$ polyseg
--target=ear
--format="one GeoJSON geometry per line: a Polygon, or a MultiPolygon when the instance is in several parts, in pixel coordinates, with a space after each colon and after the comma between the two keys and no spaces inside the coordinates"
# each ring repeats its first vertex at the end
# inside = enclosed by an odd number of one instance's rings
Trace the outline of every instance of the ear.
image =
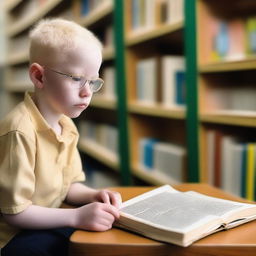
{"type": "Polygon", "coordinates": [[[43,82],[43,78],[44,68],[40,65],[37,63],[32,63],[29,68],[29,74],[30,78],[34,85],[36,87],[40,89],[42,89],[44,85],[43,82]]]}

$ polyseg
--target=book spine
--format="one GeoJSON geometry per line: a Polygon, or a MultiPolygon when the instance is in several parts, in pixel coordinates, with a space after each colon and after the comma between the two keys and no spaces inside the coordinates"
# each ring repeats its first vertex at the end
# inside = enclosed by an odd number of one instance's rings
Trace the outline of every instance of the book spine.
{"type": "Polygon", "coordinates": [[[255,167],[254,169],[255,163],[255,157],[254,159],[255,151],[255,145],[252,143],[248,143],[247,146],[247,164],[246,187],[246,198],[249,200],[254,200],[254,194],[255,186],[254,182],[255,178],[255,167]]]}
{"type": "Polygon", "coordinates": [[[241,193],[242,197],[246,198],[246,184],[247,176],[246,178],[247,174],[247,159],[246,154],[247,156],[246,150],[247,152],[246,147],[246,145],[245,144],[243,145],[242,154],[241,171],[241,193]]]}
{"type": "Polygon", "coordinates": [[[167,55],[162,57],[161,62],[162,72],[161,76],[162,86],[162,101],[163,105],[171,107],[177,107],[185,104],[185,66],[184,57],[182,56],[169,56],[167,55]]]}
{"type": "Polygon", "coordinates": [[[221,148],[221,144],[222,136],[223,136],[220,131],[216,131],[215,142],[215,147],[216,145],[215,152],[214,160],[215,162],[215,171],[214,180],[214,184],[216,187],[220,187],[221,185],[221,154],[222,156],[221,148]]]}
{"type": "Polygon", "coordinates": [[[154,171],[165,174],[166,176],[171,178],[171,179],[177,183],[180,183],[184,181],[184,177],[186,165],[186,152],[184,148],[180,146],[175,145],[171,143],[170,143],[159,142],[154,144],[154,168],[153,166],[154,171]]]}
{"type": "Polygon", "coordinates": [[[154,145],[158,140],[154,138],[144,138],[140,140],[139,144],[140,150],[139,148],[140,156],[140,163],[142,167],[148,170],[152,170],[154,165],[154,145]]]}

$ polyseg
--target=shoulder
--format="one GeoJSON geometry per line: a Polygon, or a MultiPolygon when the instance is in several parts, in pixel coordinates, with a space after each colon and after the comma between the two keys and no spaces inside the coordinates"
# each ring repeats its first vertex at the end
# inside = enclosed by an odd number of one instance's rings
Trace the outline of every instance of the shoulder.
{"type": "Polygon", "coordinates": [[[25,102],[21,102],[2,120],[0,122],[0,136],[2,136],[12,132],[18,132],[23,134],[32,139],[34,138],[34,129],[31,121],[30,116],[24,103],[25,102]]]}

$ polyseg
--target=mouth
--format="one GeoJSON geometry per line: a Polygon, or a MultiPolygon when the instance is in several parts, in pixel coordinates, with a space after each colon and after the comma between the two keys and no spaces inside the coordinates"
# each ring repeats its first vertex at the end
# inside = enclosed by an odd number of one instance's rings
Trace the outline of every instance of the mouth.
{"type": "Polygon", "coordinates": [[[82,109],[85,109],[87,106],[87,104],[77,104],[74,106],[82,109]]]}

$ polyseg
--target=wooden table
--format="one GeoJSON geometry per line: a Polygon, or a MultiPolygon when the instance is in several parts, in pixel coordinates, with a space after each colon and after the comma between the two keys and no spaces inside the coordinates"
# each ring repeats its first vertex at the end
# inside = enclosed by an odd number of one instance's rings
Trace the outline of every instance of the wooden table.
{"type": "MultiPolygon", "coordinates": [[[[97,232],[77,231],[70,237],[70,256],[110,256],[123,255],[127,256],[131,255],[140,256],[150,256],[154,255],[161,256],[173,255],[190,256],[243,256],[256,256],[256,221],[251,222],[227,231],[223,231],[216,233],[204,238],[185,248],[178,246],[159,242],[128,232],[116,228],[103,232],[97,232]]],[[[186,191],[190,190],[197,191],[204,194],[221,198],[242,201],[246,200],[227,194],[220,190],[205,184],[183,184],[174,187],[181,191],[186,191]]],[[[154,187],[119,187],[111,189],[121,193],[124,201],[142,193],[152,189],[154,187]]]]}

